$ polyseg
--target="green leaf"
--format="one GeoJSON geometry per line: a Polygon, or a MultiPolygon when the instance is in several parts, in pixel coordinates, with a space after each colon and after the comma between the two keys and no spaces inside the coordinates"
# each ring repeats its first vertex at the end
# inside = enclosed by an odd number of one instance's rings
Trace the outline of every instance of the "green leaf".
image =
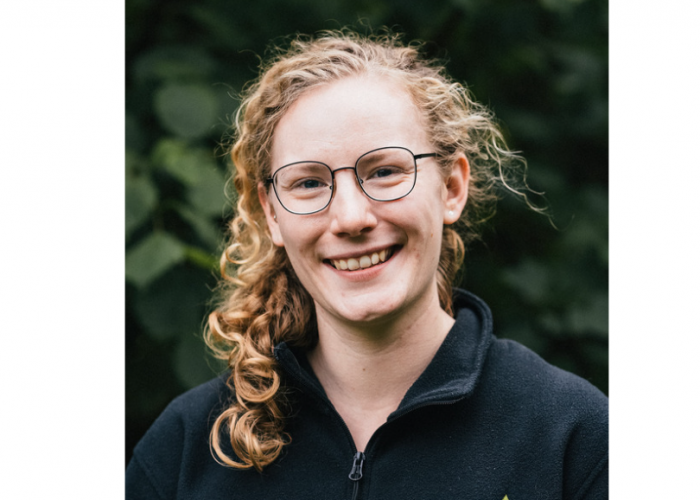
{"type": "Polygon", "coordinates": [[[178,213],[189,223],[196,232],[200,239],[208,245],[209,249],[214,250],[217,248],[222,238],[222,236],[217,227],[212,221],[198,213],[184,206],[181,206],[177,208],[178,213]]]}
{"type": "Polygon", "coordinates": [[[208,175],[204,171],[215,169],[215,165],[211,154],[205,150],[197,148],[190,148],[185,141],[180,139],[166,138],[159,141],[154,148],[152,155],[152,160],[155,165],[162,168],[182,183],[189,186],[195,186],[201,181],[202,177],[208,175]]]}
{"type": "Polygon", "coordinates": [[[136,62],[134,68],[134,76],[139,81],[154,79],[181,80],[188,80],[205,77],[213,70],[215,63],[207,53],[199,49],[187,47],[157,47],[140,57],[136,62]]]}
{"type": "Polygon", "coordinates": [[[127,176],[137,176],[149,171],[149,167],[148,162],[140,155],[132,149],[127,147],[125,153],[125,170],[127,176]]]}
{"type": "Polygon", "coordinates": [[[202,330],[202,323],[205,312],[203,307],[210,298],[211,293],[207,285],[208,273],[190,266],[177,266],[152,283],[149,287],[142,289],[136,294],[134,302],[134,310],[139,321],[148,336],[159,341],[186,335],[199,334],[202,330]]]}
{"type": "Polygon", "coordinates": [[[537,322],[542,330],[549,333],[553,335],[561,335],[563,327],[562,321],[558,315],[552,311],[548,310],[545,310],[539,314],[537,318],[537,322]]]}
{"type": "Polygon", "coordinates": [[[579,4],[583,3],[586,0],[539,0],[539,4],[546,9],[557,12],[568,12],[572,9],[579,4]]]}
{"type": "Polygon", "coordinates": [[[217,169],[204,164],[199,170],[199,177],[197,181],[190,189],[187,196],[189,202],[197,211],[206,215],[222,217],[228,204],[224,194],[225,186],[224,176],[217,169]]]}
{"type": "Polygon", "coordinates": [[[186,256],[188,260],[203,269],[214,270],[219,268],[219,258],[212,254],[191,246],[186,248],[186,256]]]}
{"type": "Polygon", "coordinates": [[[147,176],[127,176],[125,184],[125,204],[126,208],[125,219],[126,234],[128,238],[135,229],[148,219],[150,213],[156,205],[157,199],[157,191],[147,176]]]}
{"type": "Polygon", "coordinates": [[[184,246],[178,240],[163,232],[157,232],[150,235],[127,253],[126,258],[126,278],[138,287],[145,287],[163,274],[170,268],[183,260],[185,256],[184,246]]]}
{"type": "MultiPolygon", "coordinates": [[[[607,210],[606,206],[599,206],[597,207],[583,207],[580,211],[581,216],[573,219],[571,223],[563,233],[561,243],[564,249],[572,256],[577,256],[591,249],[595,252],[602,263],[607,266],[608,256],[608,233],[607,210]]],[[[589,203],[596,202],[592,198],[589,203]]]]}
{"type": "Polygon", "coordinates": [[[174,362],[175,371],[180,382],[188,389],[199,385],[216,376],[218,371],[222,368],[218,363],[214,363],[210,366],[206,352],[204,342],[199,338],[189,335],[182,337],[175,351],[174,362]]]}
{"type": "Polygon", "coordinates": [[[545,347],[545,340],[525,322],[520,322],[520,323],[508,325],[504,327],[499,335],[500,336],[514,340],[537,352],[542,352],[545,347]]]}
{"type": "Polygon", "coordinates": [[[550,277],[550,269],[543,264],[528,257],[514,268],[506,269],[503,273],[503,281],[518,293],[525,302],[532,304],[540,304],[544,303],[549,292],[551,284],[550,277]]]}
{"type": "Polygon", "coordinates": [[[594,334],[606,339],[608,332],[608,297],[607,293],[596,293],[588,302],[581,304],[575,304],[567,311],[566,320],[567,327],[573,334],[583,334],[587,333],[594,334]]]}
{"type": "Polygon", "coordinates": [[[142,151],[146,145],[146,139],[141,126],[138,120],[134,115],[134,114],[127,111],[125,115],[125,141],[127,149],[131,149],[137,151],[142,151]]]}
{"type": "Polygon", "coordinates": [[[188,138],[198,138],[206,135],[215,126],[218,110],[218,101],[213,91],[208,87],[196,84],[167,84],[155,94],[155,109],[157,117],[164,128],[181,137],[188,138]]]}

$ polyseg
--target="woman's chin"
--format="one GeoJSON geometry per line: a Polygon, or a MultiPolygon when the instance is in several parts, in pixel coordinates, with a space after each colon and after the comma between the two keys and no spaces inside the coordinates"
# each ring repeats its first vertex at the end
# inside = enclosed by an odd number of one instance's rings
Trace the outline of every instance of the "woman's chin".
{"type": "Polygon", "coordinates": [[[317,316],[323,315],[334,318],[334,320],[357,325],[367,326],[376,323],[383,323],[388,321],[402,310],[402,301],[399,294],[393,293],[383,293],[378,297],[370,293],[366,293],[354,297],[350,296],[343,297],[343,301],[329,304],[322,304],[316,303],[317,316]]]}

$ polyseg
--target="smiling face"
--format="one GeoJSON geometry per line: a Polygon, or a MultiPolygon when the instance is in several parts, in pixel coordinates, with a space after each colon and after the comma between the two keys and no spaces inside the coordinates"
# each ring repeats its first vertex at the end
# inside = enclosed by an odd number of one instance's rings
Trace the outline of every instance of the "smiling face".
{"type": "MultiPolygon", "coordinates": [[[[424,311],[439,306],[436,277],[441,245],[443,224],[457,221],[465,202],[468,167],[465,157],[456,162],[452,174],[446,179],[440,172],[436,158],[417,159],[418,174],[414,189],[407,197],[388,202],[373,201],[362,192],[352,170],[340,170],[335,173],[335,190],[331,204],[322,211],[307,215],[295,215],[284,209],[271,189],[259,185],[259,193],[274,243],[285,248],[296,274],[313,299],[319,321],[338,321],[354,323],[382,322],[399,316],[408,311],[424,311]]],[[[297,100],[281,119],[275,130],[271,154],[272,173],[291,163],[309,160],[326,163],[334,170],[344,167],[352,167],[360,156],[372,150],[389,146],[401,146],[416,154],[434,153],[417,109],[406,91],[391,79],[374,76],[362,76],[343,79],[309,91],[297,100]]]]}

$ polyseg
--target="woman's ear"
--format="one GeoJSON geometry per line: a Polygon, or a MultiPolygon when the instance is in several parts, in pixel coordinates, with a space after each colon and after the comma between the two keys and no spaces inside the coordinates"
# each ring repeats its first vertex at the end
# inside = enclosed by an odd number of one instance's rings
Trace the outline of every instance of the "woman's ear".
{"type": "Polygon", "coordinates": [[[467,201],[469,184],[470,170],[469,162],[464,154],[460,154],[453,163],[451,174],[445,179],[446,191],[444,224],[448,225],[454,223],[459,219],[467,201]]]}
{"type": "Polygon", "coordinates": [[[272,201],[264,184],[265,183],[258,183],[258,197],[266,217],[267,224],[270,231],[271,237],[274,244],[279,247],[284,247],[284,245],[276,214],[275,209],[272,205],[272,201]]]}

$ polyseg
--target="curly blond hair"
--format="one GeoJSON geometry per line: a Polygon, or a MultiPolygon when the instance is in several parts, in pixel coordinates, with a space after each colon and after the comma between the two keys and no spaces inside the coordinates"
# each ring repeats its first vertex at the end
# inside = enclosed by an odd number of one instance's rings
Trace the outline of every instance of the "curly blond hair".
{"type": "Polygon", "coordinates": [[[268,63],[261,67],[261,76],[246,88],[235,121],[234,142],[231,153],[235,171],[233,182],[238,195],[235,218],[230,223],[230,241],[221,258],[220,269],[223,278],[219,289],[221,300],[216,310],[210,314],[205,337],[216,356],[227,361],[230,371],[228,384],[235,397],[214,423],[210,437],[212,452],[219,463],[236,468],[262,468],[274,461],[291,438],[284,432],[285,407],[280,375],[273,354],[274,345],[283,342],[310,349],[317,341],[313,301],[296,276],[284,250],[273,245],[257,193],[257,186],[270,176],[270,153],[276,125],[292,104],[302,95],[312,89],[346,77],[368,74],[392,78],[404,86],[422,115],[445,177],[458,155],[465,154],[470,164],[469,196],[459,224],[461,235],[451,227],[445,227],[437,276],[440,304],[445,311],[452,315],[451,285],[464,257],[464,242],[476,238],[478,226],[492,215],[499,185],[527,200],[523,160],[507,148],[491,112],[473,100],[465,87],[449,79],[443,66],[422,56],[418,44],[402,45],[399,36],[391,34],[364,36],[343,30],[322,32],[316,37],[297,36],[287,50],[278,50],[268,63]],[[227,455],[222,449],[221,440],[226,434],[238,460],[227,455]]]}

